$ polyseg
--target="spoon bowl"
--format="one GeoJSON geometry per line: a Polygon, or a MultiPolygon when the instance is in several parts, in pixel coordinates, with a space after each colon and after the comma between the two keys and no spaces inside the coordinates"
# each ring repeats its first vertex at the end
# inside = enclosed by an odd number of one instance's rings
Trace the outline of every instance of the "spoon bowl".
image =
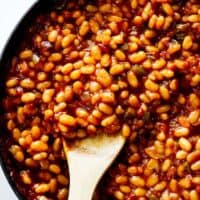
{"type": "Polygon", "coordinates": [[[108,168],[112,163],[115,159],[123,147],[125,143],[125,139],[120,133],[113,136],[109,136],[105,134],[102,134],[91,138],[87,138],[76,142],[70,147],[63,139],[63,146],[66,158],[69,166],[70,182],[69,195],[68,200],[91,200],[95,189],[100,179],[108,168]]]}

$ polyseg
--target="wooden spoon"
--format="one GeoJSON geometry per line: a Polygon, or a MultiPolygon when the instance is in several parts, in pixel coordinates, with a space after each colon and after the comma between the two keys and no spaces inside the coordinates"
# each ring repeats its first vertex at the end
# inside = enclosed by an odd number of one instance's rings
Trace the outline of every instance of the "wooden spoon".
{"type": "Polygon", "coordinates": [[[68,147],[66,142],[63,139],[63,146],[64,150],[67,160],[69,169],[70,179],[69,195],[68,200],[91,200],[95,189],[100,179],[104,173],[115,159],[123,147],[125,142],[125,138],[119,134],[113,136],[109,136],[104,134],[93,137],[81,140],[75,143],[72,147],[68,147]]]}

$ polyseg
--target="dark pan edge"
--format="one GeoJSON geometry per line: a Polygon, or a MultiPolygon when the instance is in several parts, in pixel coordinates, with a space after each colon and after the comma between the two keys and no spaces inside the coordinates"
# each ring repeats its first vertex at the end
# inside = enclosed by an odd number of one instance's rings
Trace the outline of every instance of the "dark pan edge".
{"type": "MultiPolygon", "coordinates": [[[[33,17],[37,15],[37,13],[44,9],[45,8],[44,1],[36,1],[31,7],[31,8],[26,11],[25,14],[14,29],[11,35],[7,41],[6,44],[0,53],[0,88],[1,92],[0,97],[0,117],[3,113],[2,102],[2,98],[4,94],[1,93],[4,89],[4,84],[6,76],[6,72],[8,68],[9,61],[16,52],[22,38],[18,40],[22,34],[23,32],[30,23],[29,23],[33,17]]],[[[18,190],[15,184],[10,175],[10,173],[6,166],[6,164],[3,158],[2,153],[2,147],[0,143],[0,165],[5,176],[11,188],[14,192],[16,196],[19,200],[25,200],[25,197],[22,196],[18,190]]],[[[2,122],[0,119],[0,129],[1,133],[0,134],[4,134],[2,133],[3,131],[2,122]]]]}

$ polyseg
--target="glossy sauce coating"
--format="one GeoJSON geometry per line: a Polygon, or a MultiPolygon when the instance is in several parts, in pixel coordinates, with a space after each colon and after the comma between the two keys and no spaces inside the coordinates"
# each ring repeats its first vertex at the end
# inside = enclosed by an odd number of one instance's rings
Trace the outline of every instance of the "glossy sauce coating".
{"type": "Polygon", "coordinates": [[[4,99],[5,121],[10,135],[8,140],[9,152],[18,169],[13,172],[15,180],[19,178],[26,190],[21,192],[31,200],[63,200],[67,198],[68,192],[68,172],[62,148],[62,142],[63,138],[69,141],[80,139],[104,132],[111,134],[121,131],[122,135],[127,138],[127,144],[121,155],[109,170],[99,187],[100,193],[94,198],[101,199],[134,200],[163,200],[178,199],[195,200],[200,199],[200,73],[199,45],[200,21],[200,3],[196,0],[181,1],[159,0],[98,0],[94,2],[85,2],[81,0],[75,3],[71,0],[64,10],[58,12],[54,11],[38,17],[35,23],[29,30],[32,36],[27,43],[13,59],[6,84],[6,95],[4,99]]]}

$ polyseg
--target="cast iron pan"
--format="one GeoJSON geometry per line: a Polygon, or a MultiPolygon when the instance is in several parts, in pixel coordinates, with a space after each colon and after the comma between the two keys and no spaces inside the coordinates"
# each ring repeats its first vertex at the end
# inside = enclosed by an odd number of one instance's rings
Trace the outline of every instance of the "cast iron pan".
{"type": "Polygon", "coordinates": [[[2,102],[2,100],[5,94],[5,84],[6,74],[8,73],[10,64],[13,56],[16,55],[16,54],[19,50],[20,45],[24,39],[25,38],[27,38],[27,31],[30,26],[34,20],[38,15],[42,13],[49,12],[52,8],[61,9],[64,5],[67,2],[63,0],[41,0],[39,1],[37,0],[29,10],[24,16],[17,26],[13,32],[4,49],[3,52],[0,52],[0,164],[7,179],[11,187],[17,196],[19,200],[23,200],[28,199],[22,195],[23,191],[18,191],[16,184],[12,178],[11,177],[10,172],[11,166],[13,169],[13,163],[10,159],[9,153],[7,148],[6,147],[6,142],[9,134],[6,129],[5,125],[3,122],[4,110],[2,102]]]}

